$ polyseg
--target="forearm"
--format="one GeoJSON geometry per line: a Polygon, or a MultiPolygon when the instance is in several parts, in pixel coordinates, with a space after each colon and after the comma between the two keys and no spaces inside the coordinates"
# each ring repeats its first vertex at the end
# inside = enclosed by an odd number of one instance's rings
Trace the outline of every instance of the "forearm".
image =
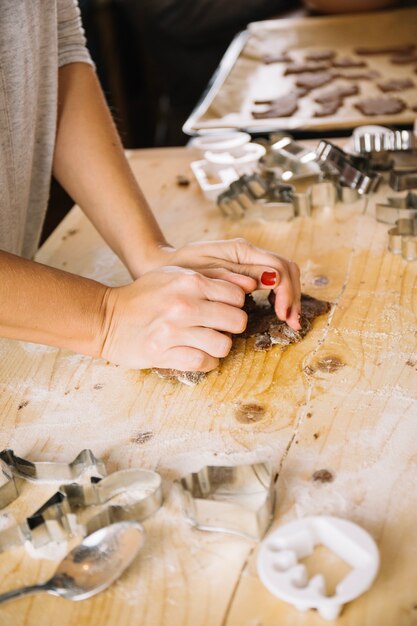
{"type": "Polygon", "coordinates": [[[105,316],[108,288],[94,281],[61,271],[0,251],[0,336],[65,348],[92,356],[100,356],[105,334],[105,316]]]}
{"type": "Polygon", "coordinates": [[[81,207],[107,242],[125,264],[133,276],[138,277],[146,268],[146,262],[155,248],[166,243],[159,227],[131,171],[93,69],[88,64],[72,63],[59,69],[59,96],[58,125],[54,158],[54,176],[81,207]]]}

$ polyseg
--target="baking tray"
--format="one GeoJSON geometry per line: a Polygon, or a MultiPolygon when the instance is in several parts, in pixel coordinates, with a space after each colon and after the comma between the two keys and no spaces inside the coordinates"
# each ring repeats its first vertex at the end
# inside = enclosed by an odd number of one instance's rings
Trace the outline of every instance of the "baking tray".
{"type": "MultiPolygon", "coordinates": [[[[346,129],[364,124],[405,125],[412,124],[417,114],[409,108],[397,115],[364,116],[353,105],[359,98],[375,96],[382,97],[391,95],[403,99],[409,107],[417,106],[417,87],[398,94],[384,94],[377,88],[376,81],[359,80],[360,95],[346,99],[344,104],[336,114],[322,118],[312,117],[318,106],[312,99],[341,82],[338,78],[301,99],[297,113],[290,117],[263,119],[257,120],[252,117],[253,101],[277,97],[290,91],[294,85],[294,75],[284,76],[285,63],[264,64],[263,55],[288,50],[295,60],[301,60],[305,53],[314,50],[333,49],[339,56],[352,56],[354,48],[361,46],[385,46],[417,42],[417,8],[352,15],[271,20],[252,23],[232,41],[211,81],[207,90],[183,127],[185,133],[192,135],[219,129],[237,129],[252,132],[270,132],[274,130],[294,130],[303,129],[311,131],[346,129]]],[[[389,55],[363,56],[370,69],[375,69],[382,75],[379,80],[404,77],[411,78],[417,86],[416,63],[409,65],[394,65],[389,62],[389,55]]]]}

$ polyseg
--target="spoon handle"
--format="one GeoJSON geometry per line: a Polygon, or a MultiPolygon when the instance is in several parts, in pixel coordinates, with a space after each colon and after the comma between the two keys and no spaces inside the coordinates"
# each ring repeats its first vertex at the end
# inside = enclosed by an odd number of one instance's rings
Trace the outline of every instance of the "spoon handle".
{"type": "Polygon", "coordinates": [[[4,603],[10,600],[21,597],[27,595],[36,593],[44,591],[48,591],[49,587],[48,583],[44,583],[42,584],[37,584],[10,591],[2,594],[0,594],[0,604],[4,603]]]}

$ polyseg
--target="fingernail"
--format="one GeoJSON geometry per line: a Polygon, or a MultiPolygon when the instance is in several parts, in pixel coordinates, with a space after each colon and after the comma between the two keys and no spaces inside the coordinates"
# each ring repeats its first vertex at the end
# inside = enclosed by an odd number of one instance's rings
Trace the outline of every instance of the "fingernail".
{"type": "Polygon", "coordinates": [[[291,308],[290,306],[287,310],[286,314],[287,320],[290,317],[292,309],[291,308]]]}
{"type": "Polygon", "coordinates": [[[272,272],[264,271],[261,277],[261,283],[266,286],[272,286],[275,284],[277,275],[276,272],[272,272]]]}

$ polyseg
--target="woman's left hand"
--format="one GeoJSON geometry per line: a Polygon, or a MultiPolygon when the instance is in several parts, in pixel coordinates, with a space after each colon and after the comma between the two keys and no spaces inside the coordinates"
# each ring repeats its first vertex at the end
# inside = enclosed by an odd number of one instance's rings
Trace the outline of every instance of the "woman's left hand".
{"type": "Polygon", "coordinates": [[[274,253],[255,246],[244,239],[237,239],[207,242],[194,242],[177,249],[167,246],[158,248],[151,260],[149,269],[166,265],[183,267],[192,269],[210,278],[226,280],[240,286],[247,294],[257,289],[273,289],[276,295],[275,307],[278,318],[287,322],[289,326],[296,330],[300,329],[300,297],[301,293],[300,278],[300,272],[297,264],[274,253]]]}

